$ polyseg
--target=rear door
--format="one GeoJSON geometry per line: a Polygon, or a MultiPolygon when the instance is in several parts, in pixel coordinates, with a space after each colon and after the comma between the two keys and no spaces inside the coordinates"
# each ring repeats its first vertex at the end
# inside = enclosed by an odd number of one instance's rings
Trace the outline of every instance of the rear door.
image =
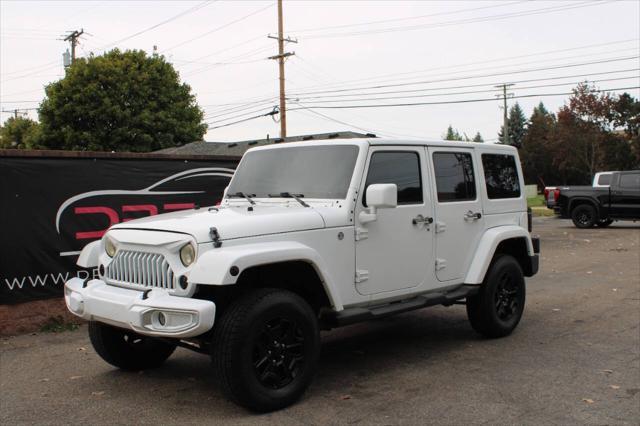
{"type": "Polygon", "coordinates": [[[611,204],[610,211],[613,216],[623,218],[640,218],[640,172],[626,172],[620,173],[614,186],[610,187],[611,195],[611,204]]]}
{"type": "Polygon", "coordinates": [[[432,147],[427,150],[430,156],[434,192],[433,196],[435,204],[435,224],[434,228],[436,244],[436,276],[439,281],[461,281],[470,263],[479,239],[484,229],[484,218],[478,182],[480,183],[474,150],[463,148],[432,147]]]}

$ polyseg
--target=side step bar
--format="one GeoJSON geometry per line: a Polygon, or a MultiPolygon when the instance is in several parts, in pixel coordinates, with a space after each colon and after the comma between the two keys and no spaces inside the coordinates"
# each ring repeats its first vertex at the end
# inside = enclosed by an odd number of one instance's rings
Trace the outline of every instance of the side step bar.
{"type": "Polygon", "coordinates": [[[464,298],[475,295],[479,290],[479,286],[475,285],[464,285],[451,291],[444,293],[432,293],[421,295],[408,299],[370,307],[364,307],[348,308],[338,312],[327,312],[319,317],[323,328],[334,328],[348,325],[363,321],[384,317],[436,305],[442,305],[449,306],[464,298]]]}

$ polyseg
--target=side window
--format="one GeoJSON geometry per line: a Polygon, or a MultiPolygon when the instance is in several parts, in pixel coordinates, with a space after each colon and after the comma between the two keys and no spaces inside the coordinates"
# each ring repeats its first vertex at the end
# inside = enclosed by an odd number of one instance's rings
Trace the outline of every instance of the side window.
{"type": "Polygon", "coordinates": [[[511,155],[493,154],[482,154],[482,161],[487,192],[489,199],[495,199],[520,198],[520,187],[518,174],[515,157],[511,155]]]}
{"type": "Polygon", "coordinates": [[[398,205],[415,204],[422,204],[423,198],[420,169],[420,161],[418,153],[414,152],[374,152],[371,157],[368,173],[365,186],[365,193],[363,199],[363,205],[367,207],[366,200],[366,188],[372,184],[396,184],[398,189],[398,205]]]}
{"type": "Polygon", "coordinates": [[[598,184],[601,185],[610,185],[612,175],[610,174],[602,174],[604,175],[600,175],[598,179],[598,184]]]}
{"type": "Polygon", "coordinates": [[[476,199],[476,190],[472,158],[470,153],[446,152],[437,152],[433,154],[433,161],[436,180],[436,184],[439,202],[450,202],[472,200],[476,199]]]}
{"type": "Polygon", "coordinates": [[[638,190],[640,187],[640,174],[620,174],[620,188],[634,189],[638,190]]]}

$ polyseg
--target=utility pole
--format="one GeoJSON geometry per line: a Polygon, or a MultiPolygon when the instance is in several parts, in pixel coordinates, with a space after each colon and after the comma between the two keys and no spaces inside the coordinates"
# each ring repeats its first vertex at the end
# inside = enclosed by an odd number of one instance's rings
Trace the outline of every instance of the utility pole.
{"type": "Polygon", "coordinates": [[[2,112],[11,113],[13,113],[14,117],[14,119],[17,119],[19,115],[27,115],[27,109],[17,109],[7,110],[3,109],[2,112]]]}
{"type": "Polygon", "coordinates": [[[499,99],[502,95],[503,100],[503,110],[504,108],[503,115],[503,144],[508,145],[509,143],[508,120],[508,111],[507,98],[514,95],[511,93],[507,93],[507,88],[512,86],[515,84],[508,84],[504,84],[495,86],[494,87],[498,88],[502,88],[503,93],[500,95],[496,95],[499,99]]]}
{"type": "Polygon", "coordinates": [[[69,41],[71,44],[71,63],[72,65],[75,61],[76,57],[76,47],[78,43],[78,41],[81,35],[84,34],[84,30],[82,29],[79,31],[75,30],[66,36],[63,40],[65,41],[69,41]]]}
{"type": "Polygon", "coordinates": [[[285,85],[285,71],[284,64],[287,57],[295,55],[295,52],[284,52],[284,41],[288,42],[297,43],[297,41],[290,38],[284,38],[283,21],[282,0],[278,0],[278,34],[277,38],[270,35],[267,37],[278,40],[278,55],[269,57],[269,59],[277,60],[279,67],[279,97],[280,99],[279,106],[281,134],[281,138],[285,138],[287,136],[286,123],[286,108],[285,85]]]}

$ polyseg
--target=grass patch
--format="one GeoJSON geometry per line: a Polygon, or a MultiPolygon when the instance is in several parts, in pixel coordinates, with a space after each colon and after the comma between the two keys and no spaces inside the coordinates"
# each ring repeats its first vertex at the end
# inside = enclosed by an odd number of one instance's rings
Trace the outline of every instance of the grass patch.
{"type": "Polygon", "coordinates": [[[546,207],[545,201],[544,199],[544,195],[540,194],[535,197],[527,199],[527,206],[530,207],[546,207]]]}
{"type": "Polygon", "coordinates": [[[57,316],[55,317],[50,317],[45,324],[41,325],[40,332],[57,333],[68,331],[73,331],[79,329],[79,324],[67,320],[61,316],[57,316]]]}

